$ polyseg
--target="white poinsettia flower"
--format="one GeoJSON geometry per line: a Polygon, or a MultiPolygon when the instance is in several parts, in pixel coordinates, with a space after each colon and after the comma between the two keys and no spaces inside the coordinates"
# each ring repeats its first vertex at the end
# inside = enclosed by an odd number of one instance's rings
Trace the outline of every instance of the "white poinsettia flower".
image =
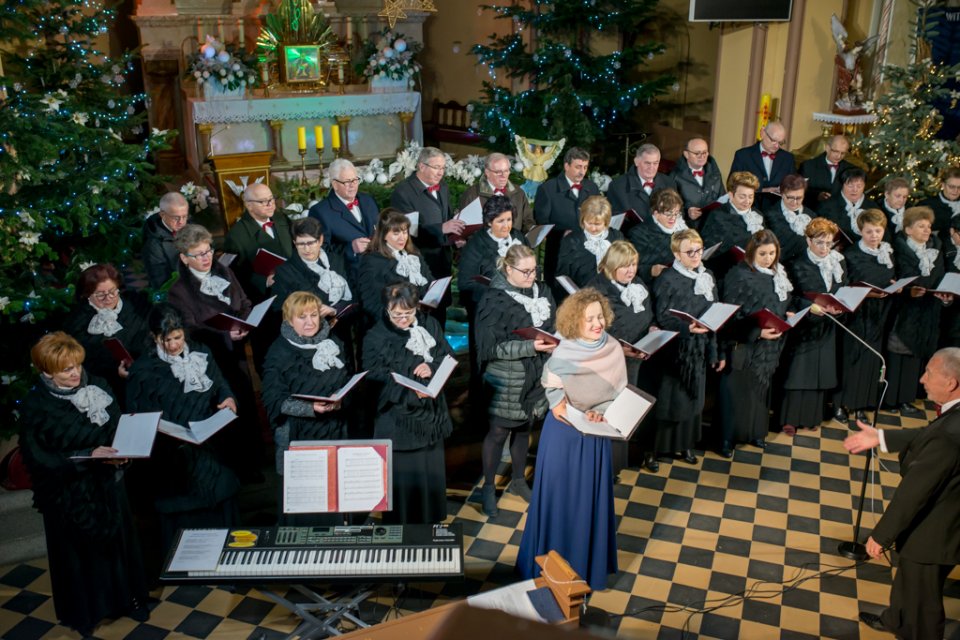
{"type": "Polygon", "coordinates": [[[144,215],[145,218],[148,218],[155,214],[159,213],[160,209],[159,207],[154,207],[154,208],[146,212],[144,215]]]}
{"type": "Polygon", "coordinates": [[[64,101],[49,94],[40,99],[40,103],[47,105],[47,112],[55,113],[59,111],[60,106],[64,101]]]}
{"type": "Polygon", "coordinates": [[[93,261],[84,261],[79,264],[79,270],[84,271],[89,268],[96,265],[97,263],[93,261]]]}
{"type": "Polygon", "coordinates": [[[157,136],[164,136],[169,130],[167,129],[161,130],[157,128],[152,128],[151,131],[151,135],[156,137],[157,136]]]}
{"type": "Polygon", "coordinates": [[[25,231],[21,231],[18,242],[27,246],[32,246],[38,244],[40,239],[40,232],[25,231]]]}
{"type": "MultiPolygon", "coordinates": [[[[0,296],[0,310],[2,310],[8,306],[10,302],[10,300],[8,296],[0,296]]],[[[4,384],[9,384],[8,382],[4,382],[4,384]]],[[[5,378],[8,376],[4,376],[5,378]]]]}
{"type": "Polygon", "coordinates": [[[86,124],[89,119],[89,114],[82,112],[75,112],[71,117],[73,122],[82,126],[86,124]]]}

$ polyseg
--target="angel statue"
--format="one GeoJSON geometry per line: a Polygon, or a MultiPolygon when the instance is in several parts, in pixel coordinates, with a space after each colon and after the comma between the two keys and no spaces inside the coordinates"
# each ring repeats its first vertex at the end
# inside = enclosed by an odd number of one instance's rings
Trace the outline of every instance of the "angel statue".
{"type": "Polygon", "coordinates": [[[565,144],[565,138],[558,141],[549,141],[526,138],[514,135],[517,153],[517,157],[522,163],[524,167],[522,173],[527,180],[537,183],[543,182],[548,178],[547,171],[559,156],[565,144]]]}
{"type": "Polygon", "coordinates": [[[837,53],[835,59],[838,71],[837,98],[835,102],[835,112],[849,114],[865,113],[864,98],[862,91],[862,74],[861,65],[862,57],[870,53],[876,43],[879,36],[875,35],[855,43],[851,46],[847,45],[848,33],[841,23],[837,16],[833,14],[831,20],[832,33],[837,47],[837,53]]]}

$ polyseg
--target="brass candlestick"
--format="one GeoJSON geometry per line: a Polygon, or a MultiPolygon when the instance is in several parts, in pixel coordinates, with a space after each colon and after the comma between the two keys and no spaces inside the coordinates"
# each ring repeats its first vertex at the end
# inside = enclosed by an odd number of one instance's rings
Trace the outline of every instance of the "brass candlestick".
{"type": "Polygon", "coordinates": [[[305,159],[307,152],[305,148],[302,148],[298,150],[301,160],[301,185],[306,187],[307,183],[305,165],[305,159]]]}
{"type": "Polygon", "coordinates": [[[323,166],[322,157],[324,149],[323,147],[317,147],[316,149],[318,157],[318,186],[322,185],[323,179],[323,166]]]}
{"type": "Polygon", "coordinates": [[[334,146],[336,147],[332,147],[334,156],[336,159],[340,159],[341,155],[341,147],[339,146],[334,146]]]}

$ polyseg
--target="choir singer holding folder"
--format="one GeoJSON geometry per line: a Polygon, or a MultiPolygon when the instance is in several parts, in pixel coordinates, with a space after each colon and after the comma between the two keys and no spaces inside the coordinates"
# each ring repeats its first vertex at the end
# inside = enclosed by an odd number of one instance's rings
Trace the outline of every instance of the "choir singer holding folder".
{"type": "MultiPolygon", "coordinates": [[[[264,377],[262,383],[263,401],[273,427],[277,459],[277,473],[283,474],[283,453],[291,441],[314,440],[339,440],[348,437],[346,414],[339,402],[313,401],[291,397],[295,395],[329,396],[342,387],[351,376],[346,368],[343,343],[332,334],[329,319],[335,312],[312,293],[303,291],[291,293],[283,304],[280,334],[271,346],[264,362],[264,377]]],[[[326,525],[339,524],[334,516],[309,516],[307,520],[292,516],[281,516],[281,523],[288,525],[326,525]]]]}
{"type": "MultiPolygon", "coordinates": [[[[158,437],[150,459],[139,464],[131,471],[131,492],[138,507],[141,495],[153,503],[160,520],[160,549],[150,549],[149,541],[145,536],[144,545],[157,556],[164,557],[179,528],[218,528],[236,526],[239,515],[235,499],[240,486],[237,476],[224,462],[223,453],[232,435],[228,431],[199,444],[192,444],[167,436],[158,437]]],[[[148,326],[155,343],[151,353],[138,359],[131,368],[127,386],[128,411],[139,413],[161,411],[163,420],[189,428],[189,422],[205,420],[224,407],[237,411],[233,393],[208,350],[201,345],[187,342],[182,316],[171,304],[165,303],[156,306],[148,317],[148,326]]]]}
{"type": "Polygon", "coordinates": [[[586,287],[569,296],[557,311],[557,326],[562,339],[544,366],[542,381],[551,409],[546,418],[540,442],[532,497],[518,554],[517,567],[524,578],[536,577],[540,570],[534,558],[553,550],[564,557],[575,571],[587,581],[592,590],[606,590],[607,575],[617,572],[616,525],[614,509],[611,443],[608,438],[583,434],[566,420],[573,409],[585,414],[587,421],[600,422],[606,409],[627,386],[627,373],[624,354],[620,343],[604,331],[614,320],[607,298],[595,289],[586,287]]]}
{"type": "Polygon", "coordinates": [[[658,427],[655,449],[659,452],[670,452],[690,465],[698,463],[693,449],[700,437],[702,411],[705,399],[706,369],[709,363],[717,372],[724,370],[725,362],[718,355],[716,334],[695,322],[688,322],[677,317],[670,310],[678,310],[697,317],[719,300],[716,283],[712,273],[702,265],[703,241],[696,231],[689,229],[673,234],[671,244],[674,260],[672,267],[662,272],[654,283],[654,295],[657,325],[663,329],[677,331],[680,335],[662,350],[663,373],[657,396],[656,415],[658,427]]]}
{"type": "Polygon", "coordinates": [[[57,620],[88,637],[101,620],[127,615],[142,622],[148,619],[147,590],[137,537],[128,503],[119,459],[96,460],[116,452],[110,447],[121,412],[103,379],[88,377],[82,366],[85,354],[83,347],[67,333],[55,332],[43,336],[31,350],[31,360],[41,374],[21,406],[19,443],[33,483],[34,505],[43,516],[52,592],[57,620]],[[73,460],[78,455],[94,459],[73,460]]]}
{"type": "Polygon", "coordinates": [[[382,293],[383,313],[379,321],[366,335],[363,346],[363,364],[377,394],[377,405],[374,429],[374,438],[389,439],[393,442],[393,510],[384,513],[383,522],[391,524],[429,524],[442,522],[447,516],[445,474],[444,440],[453,430],[447,402],[442,392],[434,398],[400,384],[390,374],[395,373],[427,384],[436,373],[446,356],[453,356],[453,351],[447,342],[440,324],[432,317],[418,311],[419,297],[416,287],[408,282],[386,286],[382,293]]]}

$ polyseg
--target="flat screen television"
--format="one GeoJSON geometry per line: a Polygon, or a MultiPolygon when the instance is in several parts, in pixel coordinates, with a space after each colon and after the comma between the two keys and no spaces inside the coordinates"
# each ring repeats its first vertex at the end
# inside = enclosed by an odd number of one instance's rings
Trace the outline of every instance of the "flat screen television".
{"type": "Polygon", "coordinates": [[[781,21],[789,21],[791,16],[793,0],[690,0],[689,21],[716,22],[731,21],[738,22],[781,21]]]}

